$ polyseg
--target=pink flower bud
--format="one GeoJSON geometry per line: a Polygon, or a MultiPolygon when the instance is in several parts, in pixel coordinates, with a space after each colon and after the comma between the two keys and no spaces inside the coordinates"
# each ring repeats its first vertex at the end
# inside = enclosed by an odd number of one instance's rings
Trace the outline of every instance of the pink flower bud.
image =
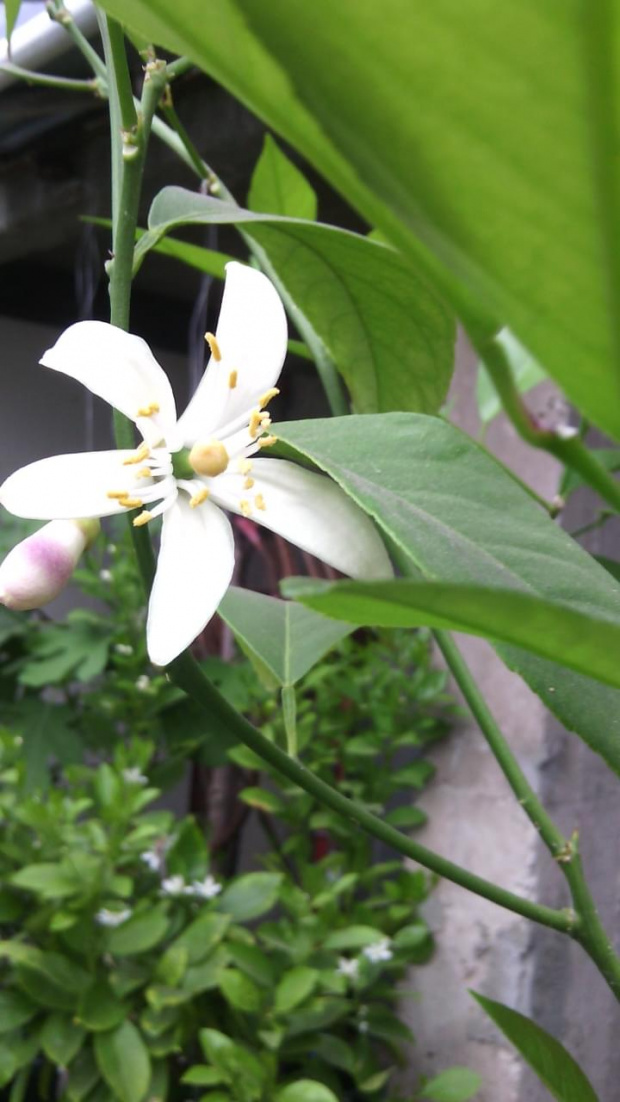
{"type": "Polygon", "coordinates": [[[84,549],[95,539],[100,527],[98,520],[56,520],[45,525],[38,531],[15,546],[0,565],[0,602],[9,608],[19,610],[30,610],[46,604],[60,594],[69,581],[84,549]]]}

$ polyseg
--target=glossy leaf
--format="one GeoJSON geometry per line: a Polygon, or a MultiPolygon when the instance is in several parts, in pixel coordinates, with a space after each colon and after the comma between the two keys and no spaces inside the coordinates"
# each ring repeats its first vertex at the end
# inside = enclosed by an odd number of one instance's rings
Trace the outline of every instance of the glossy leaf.
{"type": "Polygon", "coordinates": [[[94,1047],[97,1064],[104,1079],[120,1102],[142,1102],[149,1086],[151,1075],[151,1066],[148,1051],[137,1028],[128,1020],[114,1030],[95,1034],[94,1047]]]}
{"type": "Polygon", "coordinates": [[[346,381],[358,413],[405,408],[435,413],[445,398],[453,366],[454,324],[442,301],[395,250],[375,241],[334,227],[248,211],[234,205],[176,187],[166,187],[155,197],[149,215],[150,234],[140,241],[140,250],[159,240],[162,234],[185,224],[232,223],[250,231],[253,239],[264,249],[279,280],[323,344],[346,381]]]}
{"type": "MultiPolygon", "coordinates": [[[[504,468],[461,431],[443,421],[412,413],[291,423],[274,426],[278,438],[331,475],[370,514],[393,543],[405,569],[419,580],[420,572],[432,580],[454,584],[508,588],[565,605],[584,615],[620,623],[620,590],[607,573],[547,517],[504,468]]],[[[620,694],[615,690],[515,647],[501,644],[498,648],[510,667],[518,671],[568,728],[575,731],[616,770],[620,772],[620,694]]]]}
{"type": "Polygon", "coordinates": [[[232,630],[244,650],[266,668],[278,686],[292,685],[302,677],[334,646],[352,630],[351,625],[333,622],[296,604],[235,587],[230,587],[218,609],[220,615],[232,630]]]}
{"type": "Polygon", "coordinates": [[[538,1077],[558,1102],[598,1102],[598,1098],[583,1071],[561,1043],[530,1019],[500,1003],[472,992],[479,1004],[532,1068],[538,1077]]]}
{"type": "Polygon", "coordinates": [[[314,221],[317,216],[317,200],[315,192],[303,174],[283,152],[270,134],[266,134],[262,152],[253,173],[248,198],[248,206],[252,211],[272,213],[288,217],[314,221]]]}

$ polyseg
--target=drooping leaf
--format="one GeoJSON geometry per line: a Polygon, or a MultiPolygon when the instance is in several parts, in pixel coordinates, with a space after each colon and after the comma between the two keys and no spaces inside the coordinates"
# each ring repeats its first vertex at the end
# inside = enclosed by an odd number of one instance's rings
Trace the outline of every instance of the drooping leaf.
{"type": "Polygon", "coordinates": [[[168,231],[185,224],[232,223],[251,232],[252,239],[264,249],[279,280],[327,350],[347,384],[358,413],[397,409],[436,412],[445,398],[453,366],[454,323],[441,300],[397,252],[376,241],[331,226],[247,211],[231,204],[176,187],[167,187],[154,199],[149,215],[150,232],[138,244],[142,251],[168,231]]]}
{"type": "Polygon", "coordinates": [[[151,1075],[151,1066],[148,1051],[138,1030],[128,1019],[114,1030],[97,1033],[94,1040],[94,1048],[97,1064],[104,1079],[120,1102],[142,1102],[149,1086],[151,1075]]]}
{"type": "Polygon", "coordinates": [[[315,192],[303,174],[286,156],[272,137],[268,133],[265,137],[262,151],[253,173],[248,198],[248,208],[255,212],[267,212],[288,217],[315,221],[317,214],[317,200],[315,192]]]}
{"type": "Polygon", "coordinates": [[[585,1074],[570,1054],[558,1040],[527,1017],[498,1002],[472,992],[477,1002],[520,1053],[558,1102],[598,1102],[598,1098],[585,1074]]]}
{"type": "MultiPolygon", "coordinates": [[[[299,422],[274,426],[278,438],[327,472],[375,519],[402,556],[402,566],[418,578],[420,571],[432,580],[457,584],[505,587],[566,605],[583,614],[616,622],[620,621],[620,593],[610,576],[546,515],[498,463],[459,430],[445,422],[418,414],[396,414],[299,422]]],[[[620,695],[618,691],[515,647],[502,644],[497,647],[509,666],[519,672],[568,728],[575,731],[616,770],[620,772],[620,695]]]]}

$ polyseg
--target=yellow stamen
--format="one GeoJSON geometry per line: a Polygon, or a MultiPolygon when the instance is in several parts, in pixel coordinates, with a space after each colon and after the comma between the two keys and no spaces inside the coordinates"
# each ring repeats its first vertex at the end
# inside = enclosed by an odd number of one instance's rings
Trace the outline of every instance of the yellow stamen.
{"type": "Polygon", "coordinates": [[[252,468],[252,460],[245,458],[240,458],[239,463],[239,469],[242,474],[247,475],[252,468]]]}
{"type": "Polygon", "coordinates": [[[149,417],[156,413],[160,412],[160,407],[157,402],[153,402],[144,407],[140,408],[137,412],[137,417],[149,417]]]}
{"type": "Polygon", "coordinates": [[[131,465],[143,462],[150,454],[150,447],[144,442],[136,451],[133,455],[123,460],[123,465],[131,465]]]}
{"type": "Polygon", "coordinates": [[[133,519],[133,526],[138,527],[142,526],[148,523],[152,518],[152,513],[147,510],[145,510],[133,519]]]}
{"type": "Polygon", "coordinates": [[[273,398],[280,394],[280,390],[274,387],[266,391],[259,399],[259,408],[264,409],[273,398]]]}
{"type": "Polygon", "coordinates": [[[228,384],[230,389],[235,389],[237,385],[238,375],[237,370],[232,370],[229,375],[228,384]]]}
{"type": "Polygon", "coordinates": [[[193,470],[198,474],[209,477],[215,477],[226,470],[229,462],[229,457],[225,447],[220,441],[212,440],[206,443],[196,442],[189,453],[189,463],[193,470]]]}
{"type": "Polygon", "coordinates": [[[258,442],[258,445],[260,448],[264,448],[272,446],[277,442],[277,437],[273,435],[261,438],[258,442]]]}
{"type": "Polygon", "coordinates": [[[149,478],[153,475],[149,467],[141,467],[136,473],[135,478],[138,479],[149,478]]]}
{"type": "Polygon", "coordinates": [[[246,499],[241,499],[239,503],[239,507],[242,513],[246,517],[250,517],[252,512],[250,502],[246,499]]]}
{"type": "Polygon", "coordinates": [[[209,346],[212,356],[216,362],[220,362],[222,358],[221,351],[215,335],[209,332],[205,332],[205,340],[209,346]]]}
{"type": "Polygon", "coordinates": [[[271,418],[267,412],[262,412],[259,410],[254,410],[251,414],[249,425],[249,432],[252,437],[257,436],[260,431],[264,431],[271,423],[271,418]]]}
{"type": "Polygon", "coordinates": [[[203,488],[190,498],[190,502],[189,503],[191,508],[196,508],[209,498],[210,492],[207,488],[203,488]]]}
{"type": "Polygon", "coordinates": [[[125,508],[129,509],[138,508],[142,507],[144,503],[141,498],[130,498],[129,496],[125,496],[119,500],[120,505],[125,508]]]}
{"type": "Polygon", "coordinates": [[[106,495],[109,499],[114,500],[122,501],[130,496],[127,490],[122,491],[109,491],[106,495]]]}
{"type": "Polygon", "coordinates": [[[252,477],[247,477],[244,482],[244,488],[247,489],[251,489],[254,485],[255,481],[252,477]]]}
{"type": "Polygon", "coordinates": [[[267,508],[262,494],[259,493],[255,495],[255,504],[258,509],[263,511],[267,508]]]}

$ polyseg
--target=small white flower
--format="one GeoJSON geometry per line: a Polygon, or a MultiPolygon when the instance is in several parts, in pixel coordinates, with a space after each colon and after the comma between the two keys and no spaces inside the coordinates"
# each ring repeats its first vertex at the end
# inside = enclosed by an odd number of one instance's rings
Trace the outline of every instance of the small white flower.
{"type": "Polygon", "coordinates": [[[173,875],[173,876],[166,878],[162,881],[161,888],[162,893],[168,895],[176,897],[184,895],[186,891],[187,885],[184,879],[181,875],[173,875]]]}
{"type": "Polygon", "coordinates": [[[135,683],[135,687],[141,692],[146,692],[150,689],[151,681],[150,676],[143,674],[138,677],[135,683]]]}
{"type": "Polygon", "coordinates": [[[346,574],[367,579],[393,576],[388,556],[371,520],[332,479],[283,459],[254,457],[272,442],[267,404],[278,392],[276,386],[287,350],[287,321],[282,304],[270,280],[252,268],[233,261],[227,265],[226,285],[215,337],[207,335],[212,355],[204,376],[184,414],[178,419],[170,382],[144,341],[104,322],[86,321],[70,326],[41,360],[42,365],[77,379],[136,423],[144,441],[136,451],[118,450],[59,456],[38,461],[15,472],[0,488],[0,502],[17,516],[42,519],[82,516],[99,517],[138,509],[133,524],[142,525],[163,514],[162,534],[156,574],[149,602],[146,639],[150,658],[157,665],[166,666],[198,636],[213,615],[230,583],[234,566],[233,529],[224,511],[248,516],[346,574]]]}
{"type": "Polygon", "coordinates": [[[112,572],[108,569],[103,568],[99,572],[99,579],[103,582],[108,584],[112,582],[113,577],[112,572]]]}
{"type": "Polygon", "coordinates": [[[140,854],[140,858],[147,866],[151,871],[158,872],[162,865],[162,858],[156,850],[148,850],[140,854]]]}
{"type": "Polygon", "coordinates": [[[357,977],[359,970],[359,960],[356,958],[349,959],[344,957],[339,957],[336,973],[351,979],[355,979],[357,977]]]}
{"type": "Polygon", "coordinates": [[[26,610],[37,608],[48,603],[60,594],[70,580],[80,558],[85,549],[98,533],[99,523],[92,520],[67,520],[53,520],[16,545],[9,553],[0,566],[0,603],[11,609],[26,610]]]}
{"type": "Polygon", "coordinates": [[[569,440],[575,438],[578,434],[578,428],[564,423],[562,423],[555,426],[555,434],[562,440],[569,440]]]}
{"type": "Polygon", "coordinates": [[[393,953],[389,947],[391,942],[386,938],[367,946],[362,951],[364,956],[372,963],[377,963],[386,962],[392,959],[393,953]]]}
{"type": "Polygon", "coordinates": [[[131,645],[127,644],[120,643],[115,645],[115,651],[120,655],[129,657],[134,653],[134,649],[131,645]]]}
{"type": "Polygon", "coordinates": [[[100,926],[115,928],[125,922],[131,915],[131,910],[127,909],[119,911],[114,911],[104,908],[97,912],[95,919],[100,926]]]}
{"type": "Polygon", "coordinates": [[[217,882],[210,874],[202,881],[194,881],[185,889],[185,894],[206,900],[213,898],[219,894],[222,889],[222,885],[217,882]]]}
{"type": "Polygon", "coordinates": [[[131,767],[123,770],[122,775],[124,780],[129,784],[142,786],[148,783],[148,777],[142,773],[138,767],[131,767]]]}

